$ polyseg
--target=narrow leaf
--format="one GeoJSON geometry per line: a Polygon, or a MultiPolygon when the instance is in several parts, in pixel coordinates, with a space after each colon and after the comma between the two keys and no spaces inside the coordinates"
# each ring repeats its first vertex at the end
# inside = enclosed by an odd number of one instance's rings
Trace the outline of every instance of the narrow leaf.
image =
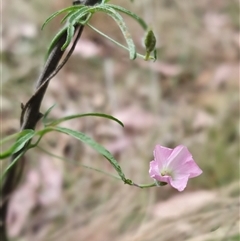
{"type": "Polygon", "coordinates": [[[55,104],[51,106],[46,112],[43,116],[42,119],[43,124],[46,125],[47,123],[47,118],[50,113],[55,106],[55,104]]]}
{"type": "Polygon", "coordinates": [[[67,13],[63,18],[61,21],[61,23],[63,23],[69,18],[77,12],[78,11],[70,11],[72,12],[67,13]]]}
{"type": "Polygon", "coordinates": [[[121,168],[118,163],[109,151],[107,150],[99,144],[97,143],[92,139],[83,133],[66,128],[60,127],[56,127],[51,129],[56,130],[56,131],[67,134],[81,141],[90,146],[95,150],[104,156],[111,164],[115,169],[122,180],[126,183],[129,180],[127,179],[126,179],[124,174],[121,169],[121,168]]]}
{"type": "Polygon", "coordinates": [[[16,142],[6,151],[2,153],[0,153],[0,159],[4,159],[9,156],[10,156],[15,153],[22,149],[27,142],[34,136],[35,132],[34,130],[23,130],[19,135],[16,142]]]}
{"type": "Polygon", "coordinates": [[[105,13],[106,13],[113,18],[118,25],[122,32],[125,39],[127,43],[130,57],[130,59],[135,59],[137,55],[135,45],[128,30],[126,25],[121,15],[113,9],[111,7],[107,7],[107,5],[101,6],[102,5],[97,5],[93,7],[92,6],[91,11],[101,11],[105,13]]]}
{"type": "Polygon", "coordinates": [[[74,35],[74,33],[75,27],[73,25],[69,25],[67,29],[67,37],[65,42],[61,48],[62,51],[66,49],[70,43],[74,35]]]}
{"type": "Polygon", "coordinates": [[[58,41],[59,39],[62,35],[63,34],[67,31],[68,26],[64,26],[54,37],[50,44],[50,46],[48,47],[46,59],[51,52],[54,47],[58,41]]]}
{"type": "Polygon", "coordinates": [[[7,173],[15,164],[19,159],[23,156],[24,152],[22,152],[18,155],[17,156],[7,167],[3,172],[1,176],[0,177],[0,184],[1,184],[4,177],[7,173]]]}
{"type": "Polygon", "coordinates": [[[9,141],[17,139],[21,133],[25,134],[29,132],[29,130],[23,130],[22,132],[18,132],[10,135],[0,140],[0,144],[1,146],[7,142],[9,142],[9,141]]]}
{"type": "Polygon", "coordinates": [[[58,11],[54,13],[48,18],[47,19],[43,24],[41,28],[42,30],[46,25],[47,24],[53,19],[62,13],[69,11],[75,11],[80,8],[85,7],[82,5],[77,5],[75,6],[71,6],[58,11]]]}
{"type": "Polygon", "coordinates": [[[77,11],[68,18],[69,23],[73,25],[77,23],[87,14],[89,13],[91,8],[87,6],[85,6],[83,7],[77,11]]]}
{"type": "Polygon", "coordinates": [[[148,26],[144,20],[137,15],[126,9],[120,6],[119,6],[112,4],[108,4],[106,5],[120,12],[124,13],[129,16],[136,20],[142,27],[145,30],[149,29],[148,28],[148,26]]]}
{"type": "Polygon", "coordinates": [[[121,125],[123,128],[124,126],[124,125],[121,121],[110,115],[99,113],[86,113],[84,114],[77,114],[65,117],[62,118],[51,122],[46,125],[51,126],[55,126],[61,123],[62,122],[73,119],[78,118],[89,116],[93,116],[106,118],[114,121],[121,125]]]}

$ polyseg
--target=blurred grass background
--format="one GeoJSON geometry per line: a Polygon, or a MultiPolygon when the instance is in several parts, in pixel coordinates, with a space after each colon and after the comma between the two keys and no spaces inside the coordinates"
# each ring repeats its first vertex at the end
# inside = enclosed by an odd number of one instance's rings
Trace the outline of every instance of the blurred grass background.
{"type": "MultiPolygon", "coordinates": [[[[201,176],[190,181],[186,190],[182,193],[173,190],[169,186],[142,190],[127,186],[103,174],[85,168],[81,165],[86,165],[113,173],[115,172],[106,160],[84,145],[65,136],[54,133],[50,134],[43,139],[41,146],[52,153],[67,158],[62,161],[36,149],[26,155],[28,166],[22,182],[12,199],[8,223],[10,236],[17,240],[104,241],[172,241],[200,241],[239,240],[239,51],[240,47],[239,14],[239,1],[198,1],[138,0],[134,2],[118,0],[112,2],[128,8],[145,19],[156,33],[158,42],[158,61],[154,63],[147,63],[140,59],[133,61],[128,60],[128,53],[120,49],[91,30],[86,28],[75,52],[68,63],[51,82],[42,106],[42,113],[56,103],[51,115],[56,118],[71,114],[91,112],[102,112],[116,116],[126,125],[124,129],[109,121],[96,118],[85,118],[67,122],[63,125],[86,133],[109,149],[117,159],[128,177],[138,183],[152,182],[147,174],[155,144],[171,147],[181,144],[187,145],[203,172],[201,176]]],[[[19,127],[20,103],[25,103],[32,94],[34,85],[44,62],[44,58],[49,42],[59,28],[58,21],[53,22],[42,31],[40,29],[43,22],[51,13],[61,8],[69,6],[72,2],[56,0],[46,3],[38,0],[31,2],[21,0],[17,2],[7,1],[2,2],[3,29],[1,29],[2,45],[1,54],[2,64],[1,123],[3,136],[16,132],[19,127]]],[[[124,43],[118,28],[112,20],[103,14],[97,14],[91,20],[92,24],[119,41],[124,43]]],[[[143,52],[142,45],[143,32],[138,25],[126,16],[126,21],[138,48],[139,52],[143,52]]]]}

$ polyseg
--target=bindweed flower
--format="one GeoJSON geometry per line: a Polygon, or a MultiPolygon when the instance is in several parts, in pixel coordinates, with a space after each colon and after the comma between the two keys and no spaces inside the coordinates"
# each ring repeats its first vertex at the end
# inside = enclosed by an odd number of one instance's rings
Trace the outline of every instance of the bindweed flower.
{"type": "Polygon", "coordinates": [[[179,191],[183,191],[187,185],[188,179],[199,176],[202,172],[202,171],[195,162],[191,154],[185,146],[181,145],[178,146],[173,149],[167,148],[157,144],[153,152],[154,156],[154,160],[150,162],[150,166],[149,173],[152,178],[155,179],[156,183],[162,185],[165,183],[167,183],[179,191]]]}

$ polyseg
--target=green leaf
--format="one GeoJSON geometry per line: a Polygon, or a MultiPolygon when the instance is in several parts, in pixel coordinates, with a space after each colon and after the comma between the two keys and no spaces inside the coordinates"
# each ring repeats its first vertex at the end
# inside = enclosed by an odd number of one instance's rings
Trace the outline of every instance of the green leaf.
{"type": "Polygon", "coordinates": [[[104,4],[110,1],[111,0],[102,0],[102,3],[100,4],[104,4]]]}
{"type": "Polygon", "coordinates": [[[127,180],[118,163],[109,151],[107,150],[99,144],[97,143],[92,139],[83,133],[66,128],[60,127],[56,127],[51,129],[56,130],[56,131],[67,134],[81,141],[90,146],[95,150],[101,154],[110,162],[117,172],[121,179],[125,182],[127,182],[127,180]]]}
{"type": "Polygon", "coordinates": [[[51,106],[45,113],[42,118],[42,121],[45,126],[47,123],[47,118],[50,113],[55,106],[55,104],[51,106]]]}
{"type": "MultiPolygon", "coordinates": [[[[0,144],[2,148],[2,145],[6,143],[7,142],[12,141],[10,140],[15,140],[20,134],[22,132],[19,132],[12,134],[0,140],[0,144]]],[[[26,130],[23,131],[26,132],[26,130]]],[[[27,131],[28,133],[28,130],[27,131]]]]}
{"type": "Polygon", "coordinates": [[[74,35],[75,27],[73,25],[69,25],[71,26],[68,26],[67,31],[67,37],[65,42],[61,48],[62,51],[66,49],[70,43],[74,35]]]}
{"type": "Polygon", "coordinates": [[[83,7],[77,11],[68,18],[69,24],[73,25],[77,23],[85,16],[89,13],[91,8],[87,6],[85,6],[83,7]]]}
{"type": "MultiPolygon", "coordinates": [[[[76,18],[77,20],[77,22],[82,24],[83,25],[87,23],[90,18],[90,16],[88,17],[85,17],[84,20],[82,21],[81,22],[81,18],[83,18],[85,16],[87,16],[88,16],[89,12],[89,8],[85,9],[87,10],[86,12],[84,11],[85,12],[81,14],[83,14],[82,17],[81,16],[80,13],[83,11],[78,11],[70,12],[61,20],[61,24],[62,23],[66,22],[67,19],[69,23],[72,21],[74,21],[76,18]],[[75,15],[75,14],[78,16],[73,16],[75,15]],[[71,18],[71,21],[69,19],[71,18]],[[87,19],[85,21],[85,18],[87,19]],[[77,15],[76,13],[77,13],[78,13],[77,15]],[[80,15],[80,18],[79,16],[80,15]]],[[[73,22],[72,23],[70,24],[73,24],[73,22]]]]}
{"type": "Polygon", "coordinates": [[[112,17],[118,25],[122,32],[125,39],[127,43],[130,57],[131,60],[135,59],[137,55],[135,45],[128,30],[126,25],[121,15],[112,8],[110,7],[106,7],[109,5],[102,5],[104,6],[98,5],[95,6],[90,9],[94,12],[96,11],[100,11],[105,13],[112,17]]]}
{"type": "Polygon", "coordinates": [[[78,10],[74,11],[71,11],[65,15],[61,21],[61,23],[67,22],[66,21],[66,20],[76,13],[78,10]]]}
{"type": "Polygon", "coordinates": [[[8,150],[2,153],[0,153],[0,159],[4,159],[8,157],[22,149],[27,142],[35,135],[35,131],[33,130],[22,130],[24,131],[20,132],[16,141],[8,150]]]}
{"type": "Polygon", "coordinates": [[[75,11],[79,9],[79,8],[83,8],[85,6],[81,5],[74,5],[76,6],[71,6],[58,11],[54,13],[48,18],[47,19],[43,24],[41,28],[42,30],[46,25],[47,24],[53,19],[62,13],[69,11],[74,11],[75,9],[75,11]]]}
{"type": "Polygon", "coordinates": [[[148,28],[148,26],[144,20],[137,15],[126,9],[120,6],[119,6],[112,4],[108,4],[106,5],[116,10],[126,14],[127,15],[131,17],[137,21],[142,27],[145,30],[149,29],[148,28]]]}
{"type": "Polygon", "coordinates": [[[65,117],[62,118],[51,122],[46,125],[51,126],[55,126],[61,123],[62,122],[73,119],[82,117],[91,116],[101,117],[109,119],[114,121],[121,125],[123,128],[124,126],[124,125],[121,121],[110,115],[105,114],[101,113],[87,113],[83,114],[77,114],[65,117]]]}
{"type": "Polygon", "coordinates": [[[1,176],[0,177],[0,183],[1,183],[3,179],[6,174],[15,164],[24,154],[26,152],[22,152],[18,155],[17,155],[15,159],[11,161],[11,162],[3,172],[1,176]]]}
{"type": "MultiPolygon", "coordinates": [[[[75,25],[78,24],[85,24],[85,19],[88,19],[88,21],[90,17],[88,18],[85,16],[89,14],[89,7],[85,6],[83,7],[77,11],[76,11],[72,14],[68,14],[68,19],[67,32],[67,36],[66,40],[61,49],[61,50],[65,50],[68,46],[72,40],[74,35],[75,25]]],[[[65,18],[62,20],[65,21],[65,18]]]]}
{"type": "Polygon", "coordinates": [[[63,34],[67,31],[67,38],[65,42],[62,47],[62,50],[66,49],[67,47],[70,43],[74,35],[74,27],[73,25],[78,21],[81,16],[84,17],[88,12],[88,7],[83,5],[76,5],[61,10],[56,12],[49,17],[45,22],[42,27],[42,28],[54,18],[60,14],[69,11],[69,13],[61,20],[64,21],[65,21],[67,17],[69,19],[69,23],[65,26],[56,34],[51,42],[47,52],[47,57],[51,52],[51,51],[56,44],[56,43],[62,35],[63,34]],[[75,18],[78,17],[77,19],[75,18]],[[82,16],[81,14],[82,12],[82,16]],[[71,18],[71,22],[70,20],[71,18]]]}
{"type": "Polygon", "coordinates": [[[63,34],[67,31],[68,26],[64,26],[54,37],[50,44],[49,48],[48,46],[47,54],[46,58],[47,58],[49,54],[50,54],[52,50],[55,46],[59,39],[62,35],[63,34]]]}

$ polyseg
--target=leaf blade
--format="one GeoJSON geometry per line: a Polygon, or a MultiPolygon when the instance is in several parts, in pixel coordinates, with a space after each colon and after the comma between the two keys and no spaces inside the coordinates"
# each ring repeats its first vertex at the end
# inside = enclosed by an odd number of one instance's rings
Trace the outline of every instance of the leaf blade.
{"type": "Polygon", "coordinates": [[[125,39],[128,46],[129,54],[130,59],[133,60],[136,58],[137,54],[135,45],[133,41],[126,25],[121,15],[111,7],[108,7],[108,4],[106,4],[102,6],[101,5],[97,5],[91,8],[91,11],[100,11],[105,13],[112,17],[118,25],[125,39]]]}
{"type": "Polygon", "coordinates": [[[90,116],[101,117],[112,120],[116,122],[122,126],[123,128],[124,126],[124,125],[121,121],[114,117],[113,116],[101,113],[86,113],[84,114],[78,114],[72,115],[65,117],[61,118],[57,120],[47,124],[49,126],[54,126],[60,124],[62,122],[73,119],[78,118],[90,116]]]}
{"type": "Polygon", "coordinates": [[[148,28],[148,26],[144,20],[134,13],[120,6],[112,4],[107,4],[107,6],[111,7],[116,10],[126,14],[127,15],[131,17],[137,21],[144,30],[147,30],[148,28]]]}
{"type": "Polygon", "coordinates": [[[16,142],[6,151],[2,153],[0,153],[0,159],[4,159],[21,150],[28,141],[35,135],[35,131],[33,130],[23,130],[19,135],[16,142]]]}
{"type": "Polygon", "coordinates": [[[121,179],[126,183],[129,181],[127,180],[125,176],[121,169],[120,165],[118,163],[115,159],[110,152],[103,147],[92,139],[83,133],[66,128],[62,127],[54,127],[52,129],[62,133],[64,133],[73,137],[92,147],[95,150],[106,158],[111,164],[117,172],[121,179]]]}

